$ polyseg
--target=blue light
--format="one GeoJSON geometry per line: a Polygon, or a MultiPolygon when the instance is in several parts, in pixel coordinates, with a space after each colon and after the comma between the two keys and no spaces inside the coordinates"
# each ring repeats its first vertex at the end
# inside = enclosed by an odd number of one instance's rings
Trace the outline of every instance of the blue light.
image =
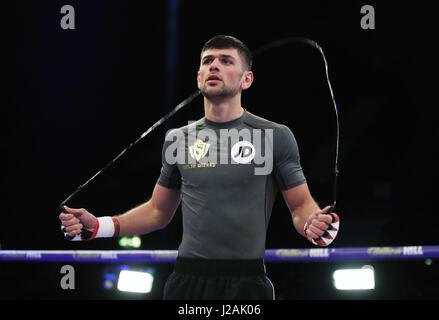
{"type": "Polygon", "coordinates": [[[178,34],[179,16],[178,14],[180,6],[180,0],[169,0],[168,4],[169,6],[168,16],[167,37],[165,67],[166,79],[166,85],[165,89],[166,91],[164,104],[165,110],[169,109],[173,106],[174,98],[175,84],[178,59],[178,34]]]}
{"type": "Polygon", "coordinates": [[[104,276],[104,280],[114,281],[117,280],[117,274],[109,273],[105,273],[104,276]]]}

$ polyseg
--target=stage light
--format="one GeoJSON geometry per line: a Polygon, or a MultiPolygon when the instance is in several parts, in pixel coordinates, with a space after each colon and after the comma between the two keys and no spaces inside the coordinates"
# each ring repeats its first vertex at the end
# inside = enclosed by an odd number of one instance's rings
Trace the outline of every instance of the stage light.
{"type": "Polygon", "coordinates": [[[154,277],[150,273],[144,272],[125,270],[120,271],[117,287],[119,291],[133,292],[138,293],[147,293],[151,291],[154,277]]]}
{"type": "Polygon", "coordinates": [[[141,241],[140,237],[136,236],[128,237],[124,236],[126,237],[121,237],[118,242],[121,247],[126,248],[139,248],[141,245],[141,241]]]}
{"type": "Polygon", "coordinates": [[[367,265],[359,269],[341,269],[334,271],[333,275],[334,285],[338,290],[369,290],[375,288],[374,271],[372,266],[367,265]]]}

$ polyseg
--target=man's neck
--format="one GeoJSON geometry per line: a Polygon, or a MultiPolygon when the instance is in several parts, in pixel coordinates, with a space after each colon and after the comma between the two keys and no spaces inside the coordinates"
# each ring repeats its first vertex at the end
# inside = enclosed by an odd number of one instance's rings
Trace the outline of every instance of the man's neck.
{"type": "Polygon", "coordinates": [[[244,110],[241,105],[241,100],[239,95],[237,95],[230,99],[223,101],[216,101],[214,102],[205,98],[204,99],[204,103],[205,117],[209,120],[215,122],[226,122],[231,121],[238,118],[242,116],[244,112],[244,110]]]}

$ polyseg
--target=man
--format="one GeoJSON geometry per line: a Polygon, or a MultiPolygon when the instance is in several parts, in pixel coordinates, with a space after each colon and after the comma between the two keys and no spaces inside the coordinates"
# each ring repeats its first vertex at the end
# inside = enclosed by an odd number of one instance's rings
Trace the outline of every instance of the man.
{"type": "Polygon", "coordinates": [[[254,76],[251,70],[252,60],[251,52],[241,41],[233,37],[220,35],[212,38],[202,48],[200,66],[197,76],[198,87],[204,97],[204,109],[205,117],[187,126],[168,132],[163,148],[161,173],[150,200],[120,216],[96,218],[84,209],[73,209],[66,207],[67,214],[60,214],[65,234],[71,237],[80,236],[82,227],[94,233],[88,238],[136,235],[144,234],[164,228],[171,220],[181,201],[183,220],[183,234],[174,271],[169,277],[164,289],[164,299],[274,299],[274,289],[270,280],[266,277],[264,261],[266,231],[276,193],[280,189],[291,213],[294,226],[298,232],[317,245],[328,245],[335,236],[338,228],[338,218],[336,214],[325,214],[329,206],[321,210],[310,194],[300,163],[300,159],[296,141],[288,127],[258,117],[245,110],[241,104],[241,93],[252,85],[254,76]]]}

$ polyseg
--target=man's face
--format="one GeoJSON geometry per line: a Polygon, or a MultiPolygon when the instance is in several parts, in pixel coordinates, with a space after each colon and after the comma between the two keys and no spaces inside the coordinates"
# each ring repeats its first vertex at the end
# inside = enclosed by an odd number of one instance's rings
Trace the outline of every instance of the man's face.
{"type": "Polygon", "coordinates": [[[232,97],[249,87],[253,80],[253,72],[245,70],[243,63],[237,49],[233,48],[228,49],[208,49],[202,53],[199,72],[198,70],[197,77],[198,87],[203,95],[209,99],[232,97]]]}

